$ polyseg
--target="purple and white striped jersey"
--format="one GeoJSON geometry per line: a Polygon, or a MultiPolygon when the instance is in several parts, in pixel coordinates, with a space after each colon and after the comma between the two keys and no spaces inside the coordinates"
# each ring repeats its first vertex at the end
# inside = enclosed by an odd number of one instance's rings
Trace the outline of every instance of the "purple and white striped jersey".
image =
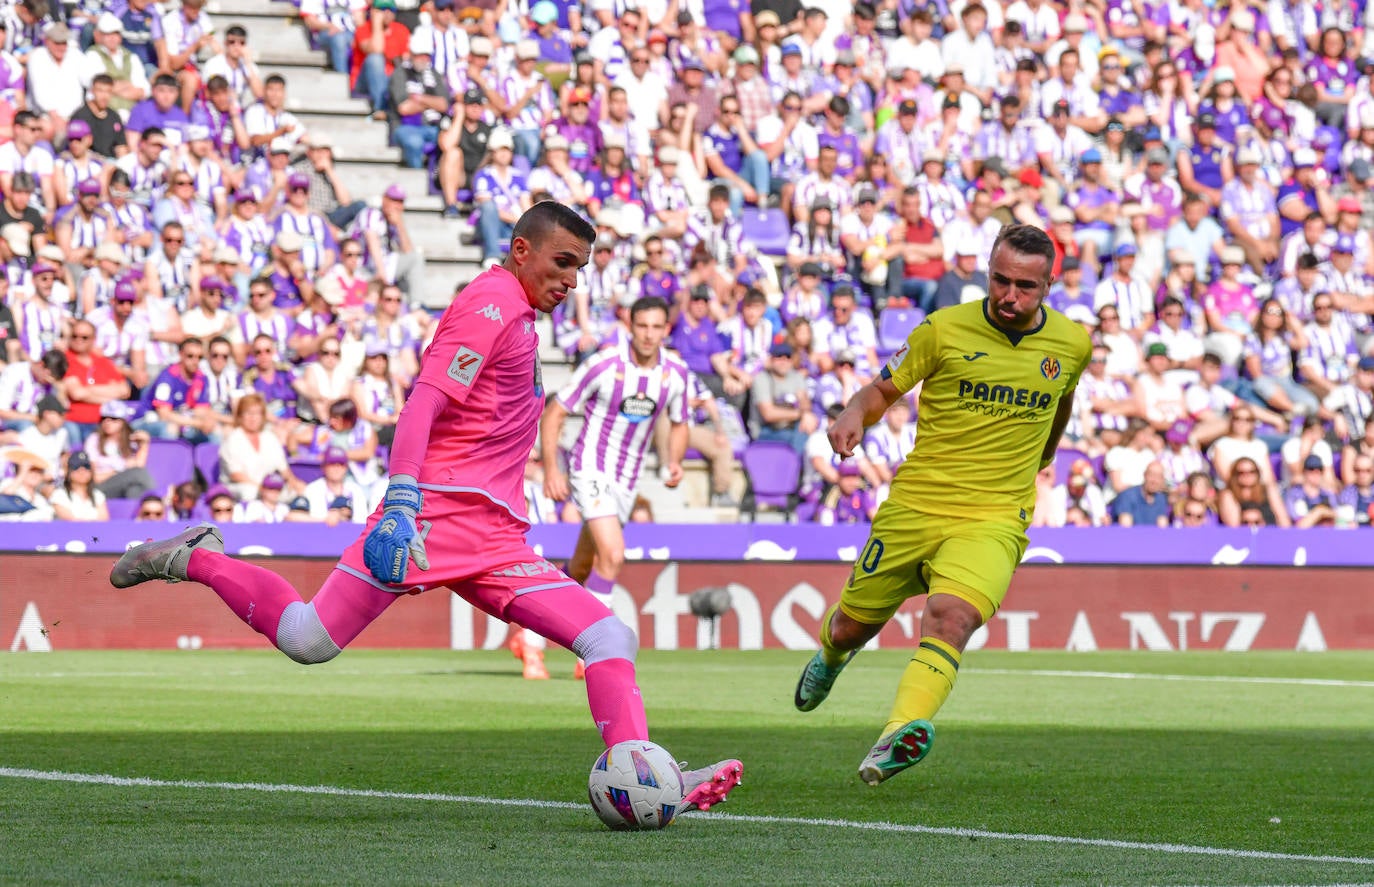
{"type": "Polygon", "coordinates": [[[289,337],[295,326],[294,319],[274,309],[265,317],[249,312],[245,312],[239,316],[232,336],[233,340],[250,345],[258,335],[268,335],[275,341],[279,353],[286,354],[289,337]]]}
{"type": "Polygon", "coordinates": [[[89,248],[93,249],[103,242],[106,232],[110,229],[111,219],[99,208],[89,217],[85,216],[76,204],[72,204],[73,210],[57,212],[56,227],[67,226],[72,230],[70,244],[73,249],[89,248]]]}
{"type": "Polygon", "coordinates": [[[86,179],[102,180],[105,162],[91,151],[80,166],[70,154],[64,153],[55,163],[64,172],[65,193],[58,195],[60,203],[69,204],[76,201],[76,187],[86,179]]]}
{"type": "Polygon", "coordinates": [[[661,347],[656,364],[648,369],[637,366],[627,344],[598,352],[579,366],[566,386],[557,396],[558,402],[571,413],[583,413],[586,423],[569,455],[569,472],[594,472],[608,475],[631,491],[636,485],[644,454],[652,439],[654,426],[659,415],[665,412],[671,423],[686,422],[688,413],[687,365],[678,357],[661,347]]]}
{"type": "MultiPolygon", "coordinates": [[[[112,201],[102,204],[101,211],[109,217],[113,226],[126,233],[126,239],[130,240],[152,230],[151,215],[148,208],[138,204],[125,201],[117,207],[112,201]]],[[[126,247],[133,262],[142,262],[147,257],[147,247],[131,245],[126,247]]]]}
{"type": "Polygon", "coordinates": [[[21,344],[28,357],[33,360],[39,359],[43,353],[52,348],[64,334],[65,325],[70,317],[69,312],[62,306],[46,302],[38,298],[25,300],[17,314],[20,328],[21,344]]]}
{"type": "Polygon", "coordinates": [[[309,274],[313,277],[321,270],[323,253],[327,250],[337,252],[337,244],[327,221],[320,213],[309,212],[299,215],[288,208],[278,215],[275,224],[275,230],[279,234],[283,231],[292,231],[300,235],[303,242],[301,260],[309,274]]]}
{"type": "Polygon", "coordinates": [[[1344,314],[1334,314],[1331,323],[1324,326],[1314,322],[1307,324],[1304,330],[1309,343],[1300,360],[1301,367],[1318,369],[1322,377],[1333,382],[1345,382],[1353,375],[1353,365],[1359,357],[1354,331],[1344,314]]]}
{"type": "Polygon", "coordinates": [[[96,350],[108,357],[121,367],[129,367],[132,351],[146,351],[150,338],[148,329],[141,318],[131,315],[121,327],[115,322],[113,309],[106,305],[92,311],[86,319],[95,326],[95,344],[96,350]]]}
{"type": "Polygon", "coordinates": [[[262,216],[256,216],[246,221],[236,215],[230,218],[223,237],[223,242],[238,253],[241,261],[249,266],[251,274],[256,275],[266,266],[270,257],[270,248],[274,238],[271,228],[262,216]]]}
{"type": "Polygon", "coordinates": [[[650,174],[645,190],[645,204],[650,213],[656,213],[662,211],[678,211],[689,207],[690,199],[682,182],[676,177],[669,180],[658,169],[650,174]]]}
{"type": "Polygon", "coordinates": [[[774,329],[772,322],[766,318],[761,318],[755,326],[751,328],[745,323],[742,313],[728,318],[717,325],[717,332],[726,339],[732,352],[733,364],[748,373],[756,374],[762,371],[766,362],[768,353],[773,343],[774,329]]]}
{"type": "Polygon", "coordinates": [[[533,98],[521,107],[509,121],[510,125],[517,129],[540,129],[556,107],[556,100],[547,80],[539,73],[534,73],[528,78],[521,77],[518,72],[513,71],[500,81],[500,93],[508,105],[513,105],[518,101],[532,88],[537,88],[533,98]]]}
{"type": "Polygon", "coordinates": [[[864,452],[870,462],[886,464],[894,473],[914,448],[917,428],[915,422],[908,422],[895,434],[885,421],[871,428],[864,440],[864,452]]]}
{"type": "Polygon", "coordinates": [[[1236,218],[1250,233],[1259,238],[1266,238],[1276,233],[1270,228],[1277,209],[1274,189],[1267,183],[1258,180],[1248,188],[1240,178],[1235,178],[1222,187],[1220,214],[1224,223],[1236,218]]]}

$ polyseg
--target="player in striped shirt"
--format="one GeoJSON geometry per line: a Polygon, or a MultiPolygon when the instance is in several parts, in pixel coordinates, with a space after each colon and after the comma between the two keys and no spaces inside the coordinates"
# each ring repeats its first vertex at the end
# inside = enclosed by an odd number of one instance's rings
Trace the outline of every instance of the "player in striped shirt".
{"type": "Polygon", "coordinates": [[[630,306],[630,342],[602,350],[585,361],[545,411],[540,427],[546,494],[556,502],[572,498],[584,521],[568,572],[608,606],[624,557],[623,524],[629,519],[642,463],[659,416],[665,414],[671,424],[665,484],[675,488],[680,481],[688,431],[687,364],[661,346],[668,331],[668,304],[658,297],[645,297],[630,306]],[[558,467],[558,441],[566,416],[581,413],[586,421],[568,457],[568,477],[558,467]]]}
{"type": "MultiPolygon", "coordinates": [[[[225,555],[222,536],[214,525],[199,525],[161,542],[146,543],[129,550],[111,570],[111,584],[120,589],[155,580],[199,582],[209,586],[237,616],[298,663],[327,662],[394,603],[413,592],[455,592],[481,611],[540,630],[585,659],[588,705],[606,747],[650,735],[635,674],[636,637],[603,604],[533,550],[526,539],[529,523],[523,492],[524,469],[544,403],[536,319],[566,299],[588,258],[595,231],[577,212],[549,200],[538,204],[517,220],[505,262],[480,274],[454,299],[441,318],[397,427],[385,499],[368,519],[368,527],[346,551],[320,590],[306,603],[288,581],[268,569],[225,555]]],[[[739,780],[742,764],[733,759],[682,773],[685,791],[680,809],[707,808],[724,800],[739,780]]],[[[666,324],[666,308],[645,314],[660,340],[666,324]]]]}

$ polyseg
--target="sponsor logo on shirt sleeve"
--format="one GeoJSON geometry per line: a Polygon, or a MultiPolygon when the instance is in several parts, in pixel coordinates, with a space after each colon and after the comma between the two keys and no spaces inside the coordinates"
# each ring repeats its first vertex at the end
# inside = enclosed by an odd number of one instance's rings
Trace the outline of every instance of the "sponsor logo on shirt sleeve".
{"type": "Polygon", "coordinates": [[[890,372],[895,372],[901,365],[909,351],[909,345],[904,343],[890,358],[886,366],[890,372]]]}
{"type": "Polygon", "coordinates": [[[448,368],[448,376],[455,381],[465,386],[470,386],[475,379],[484,359],[483,355],[466,346],[461,346],[448,368]]]}

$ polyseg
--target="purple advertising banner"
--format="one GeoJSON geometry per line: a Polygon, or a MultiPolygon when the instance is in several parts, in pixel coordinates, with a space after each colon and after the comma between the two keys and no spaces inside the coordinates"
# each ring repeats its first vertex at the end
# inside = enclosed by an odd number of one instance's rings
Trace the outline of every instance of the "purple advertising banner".
{"type": "MultiPolygon", "coordinates": [[[[1219,529],[1107,528],[1032,529],[1024,562],[1072,565],[1209,565],[1358,567],[1374,564],[1374,534],[1357,529],[1219,529]]],[[[632,524],[626,527],[627,561],[774,561],[849,562],[855,559],[867,539],[868,527],[739,523],[679,525],[632,524]]],[[[0,533],[0,552],[118,553],[133,542],[169,535],[175,525],[151,525],[145,522],[73,523],[8,523],[0,533]]],[[[223,528],[228,552],[241,555],[335,558],[358,536],[359,525],[332,527],[309,524],[235,524],[223,528]]],[[[570,555],[579,528],[575,525],[538,525],[532,528],[528,539],[544,557],[558,560],[570,555]]]]}

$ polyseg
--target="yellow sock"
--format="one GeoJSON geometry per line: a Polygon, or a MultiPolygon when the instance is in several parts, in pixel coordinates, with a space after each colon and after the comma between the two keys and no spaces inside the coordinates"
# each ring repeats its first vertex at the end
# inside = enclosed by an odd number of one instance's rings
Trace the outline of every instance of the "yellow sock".
{"type": "Polygon", "coordinates": [[[838,602],[830,608],[824,615],[819,635],[819,640],[821,647],[821,655],[827,665],[833,667],[841,664],[849,654],[849,651],[842,651],[835,648],[832,644],[830,633],[830,626],[832,618],[839,608],[838,602]]]}
{"type": "Polygon", "coordinates": [[[933,637],[921,637],[918,649],[901,678],[892,710],[881,735],[885,736],[914,719],[932,719],[952,690],[961,659],[961,653],[948,643],[933,637]]]}

